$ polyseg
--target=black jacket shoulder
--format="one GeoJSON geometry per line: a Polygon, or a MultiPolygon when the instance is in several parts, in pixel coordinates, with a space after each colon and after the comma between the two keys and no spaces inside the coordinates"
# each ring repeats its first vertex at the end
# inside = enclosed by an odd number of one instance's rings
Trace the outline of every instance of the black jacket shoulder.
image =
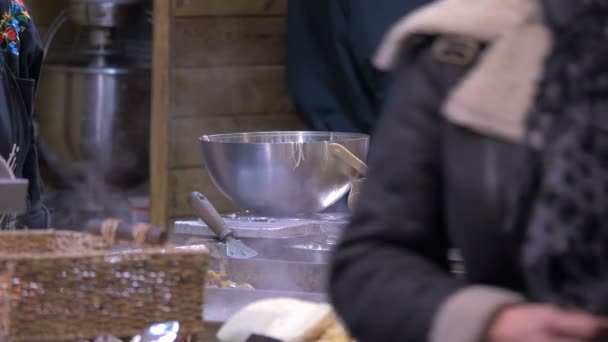
{"type": "Polygon", "coordinates": [[[373,137],[368,160],[370,176],[364,184],[359,202],[348,228],[334,255],[331,276],[331,294],[334,305],[356,338],[361,341],[425,341],[435,314],[444,300],[465,285],[463,281],[450,275],[447,254],[450,244],[446,228],[442,200],[442,129],[444,122],[440,114],[442,105],[447,94],[474,66],[483,47],[482,43],[460,37],[417,36],[409,41],[398,67],[381,116],[373,137]]]}

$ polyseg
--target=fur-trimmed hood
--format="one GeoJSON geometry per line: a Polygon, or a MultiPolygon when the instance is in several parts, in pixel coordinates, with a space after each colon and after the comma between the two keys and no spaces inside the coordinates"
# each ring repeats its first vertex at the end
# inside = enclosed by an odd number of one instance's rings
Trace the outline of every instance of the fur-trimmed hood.
{"type": "Polygon", "coordinates": [[[535,97],[538,82],[542,76],[544,62],[552,46],[552,36],[543,23],[541,0],[441,0],[432,3],[416,11],[395,24],[386,36],[374,59],[374,65],[383,70],[390,70],[397,65],[406,41],[412,36],[419,34],[464,36],[485,42],[489,44],[475,67],[450,93],[443,104],[443,114],[449,121],[481,133],[516,142],[522,142],[525,131],[525,119],[535,97]]]}

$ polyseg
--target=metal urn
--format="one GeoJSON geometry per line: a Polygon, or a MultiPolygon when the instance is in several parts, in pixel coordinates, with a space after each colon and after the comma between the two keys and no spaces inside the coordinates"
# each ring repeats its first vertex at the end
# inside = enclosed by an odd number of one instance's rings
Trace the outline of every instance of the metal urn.
{"type": "MultiPolygon", "coordinates": [[[[148,1],[142,0],[71,0],[69,6],[54,22],[47,36],[48,57],[44,64],[37,94],[36,115],[39,127],[42,159],[56,174],[73,175],[77,170],[109,188],[124,189],[136,187],[148,179],[150,104],[150,74],[151,34],[150,23],[146,20],[148,1]],[[71,26],[71,30],[59,30],[65,24],[71,26]]],[[[74,177],[66,176],[67,181],[74,177]]]]}

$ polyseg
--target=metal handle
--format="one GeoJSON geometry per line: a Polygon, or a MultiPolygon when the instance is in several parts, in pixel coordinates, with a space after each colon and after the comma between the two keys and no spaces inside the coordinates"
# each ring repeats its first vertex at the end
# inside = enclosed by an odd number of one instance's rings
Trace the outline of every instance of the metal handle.
{"type": "Polygon", "coordinates": [[[338,157],[347,164],[354,169],[361,175],[366,174],[367,170],[367,165],[346,148],[343,145],[334,143],[329,144],[329,148],[332,152],[332,153],[338,157]]]}
{"type": "Polygon", "coordinates": [[[189,202],[196,215],[204,221],[213,232],[217,235],[220,240],[225,241],[226,238],[233,233],[231,229],[229,229],[224,220],[215,208],[204,195],[198,192],[193,192],[188,195],[189,202]]]}

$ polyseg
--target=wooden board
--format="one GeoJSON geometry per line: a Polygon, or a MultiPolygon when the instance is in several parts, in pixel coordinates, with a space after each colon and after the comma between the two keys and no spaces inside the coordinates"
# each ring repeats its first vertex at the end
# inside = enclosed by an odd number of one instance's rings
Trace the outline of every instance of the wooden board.
{"type": "Polygon", "coordinates": [[[238,67],[183,69],[174,69],[171,87],[174,89],[172,115],[176,117],[181,116],[194,116],[228,114],[284,113],[290,113],[294,111],[284,83],[284,68],[277,66],[257,66],[255,67],[238,67]]]}
{"type": "Polygon", "coordinates": [[[274,131],[305,130],[306,126],[300,118],[294,112],[289,114],[270,114],[248,115],[241,115],[236,118],[239,131],[243,132],[260,131],[274,131]]]}
{"type": "Polygon", "coordinates": [[[284,81],[287,0],[155,0],[154,66],[151,181],[152,219],[153,224],[164,225],[173,220],[193,217],[186,199],[188,193],[194,190],[204,192],[222,213],[238,209],[218,191],[201,165],[198,139],[199,135],[245,131],[305,129],[295,114],[284,81]]]}
{"type": "MultiPolygon", "coordinates": [[[[74,37],[74,32],[78,29],[75,25],[70,22],[66,22],[57,33],[54,38],[52,43],[52,47],[56,49],[61,49],[65,50],[73,47],[74,37]]],[[[49,26],[37,25],[36,25],[39,35],[45,41],[49,26]]]]}
{"type": "Polygon", "coordinates": [[[60,12],[63,9],[68,7],[68,0],[26,0],[25,2],[31,14],[36,26],[44,26],[49,25],[60,12]]]}
{"type": "Polygon", "coordinates": [[[171,10],[168,0],[154,0],[155,21],[154,30],[152,99],[151,134],[151,159],[150,164],[151,186],[150,190],[151,206],[151,223],[160,226],[164,226],[168,218],[168,179],[169,175],[168,164],[168,114],[170,110],[170,98],[171,94],[170,83],[171,75],[170,71],[171,61],[170,57],[171,45],[170,39],[171,15],[171,10]]]}
{"type": "Polygon", "coordinates": [[[170,123],[169,137],[171,137],[170,146],[169,162],[171,167],[197,167],[201,165],[201,161],[199,137],[206,134],[215,134],[241,132],[262,131],[301,130],[307,128],[295,114],[256,114],[254,115],[232,115],[210,116],[183,118],[175,118],[170,123]]]}
{"type": "Polygon", "coordinates": [[[174,118],[170,124],[170,135],[172,138],[170,142],[170,156],[169,163],[172,168],[181,167],[199,167],[201,163],[200,147],[198,139],[202,134],[215,134],[235,132],[238,131],[235,116],[229,115],[224,116],[206,117],[174,118]]]}
{"type": "Polygon", "coordinates": [[[203,168],[198,167],[196,168],[176,169],[172,170],[169,179],[169,202],[168,214],[171,220],[183,218],[191,218],[193,214],[187,201],[187,197],[190,192],[195,191],[203,193],[216,208],[221,213],[231,212],[238,209],[215,187],[208,174],[203,168]]]}
{"type": "Polygon", "coordinates": [[[238,66],[245,65],[284,65],[285,58],[286,20],[281,17],[206,17],[202,18],[176,18],[172,33],[174,50],[174,67],[182,67],[238,66]]]}
{"type": "Polygon", "coordinates": [[[175,16],[214,16],[237,15],[284,15],[287,11],[287,0],[172,0],[175,16]]]}

